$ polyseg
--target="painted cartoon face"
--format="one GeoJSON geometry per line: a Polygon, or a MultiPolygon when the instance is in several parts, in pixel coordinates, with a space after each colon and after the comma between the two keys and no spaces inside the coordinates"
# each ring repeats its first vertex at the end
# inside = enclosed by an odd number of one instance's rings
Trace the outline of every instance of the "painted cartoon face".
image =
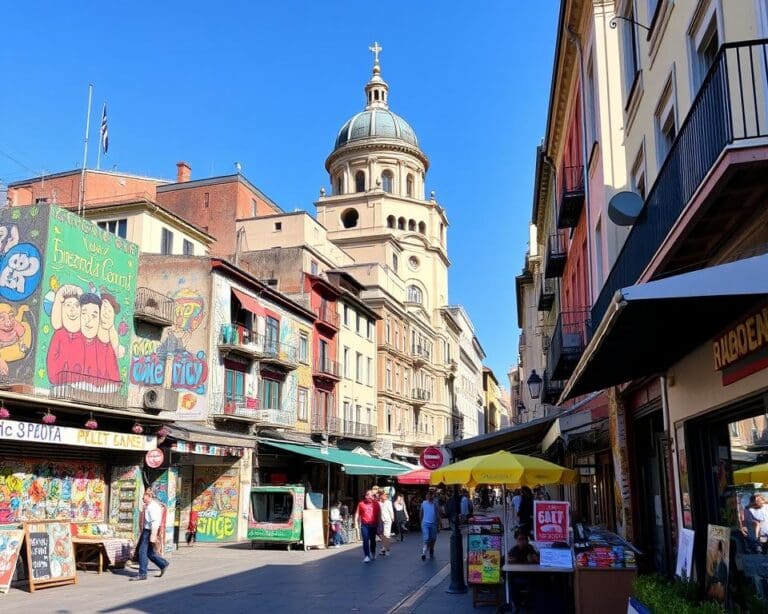
{"type": "Polygon", "coordinates": [[[80,311],[80,319],[82,334],[87,339],[91,339],[95,338],[98,332],[100,320],[100,310],[98,305],[88,303],[81,306],[80,311]]]}
{"type": "Polygon", "coordinates": [[[0,331],[5,332],[10,332],[14,331],[16,324],[15,318],[13,313],[9,311],[0,311],[0,331]]]}
{"type": "Polygon", "coordinates": [[[62,307],[62,323],[64,328],[69,332],[74,333],[80,331],[81,325],[81,310],[78,297],[74,296],[64,299],[62,307]]]}
{"type": "Polygon", "coordinates": [[[109,329],[114,326],[115,316],[115,311],[112,305],[109,300],[104,300],[101,305],[100,312],[100,324],[103,329],[109,329]]]}

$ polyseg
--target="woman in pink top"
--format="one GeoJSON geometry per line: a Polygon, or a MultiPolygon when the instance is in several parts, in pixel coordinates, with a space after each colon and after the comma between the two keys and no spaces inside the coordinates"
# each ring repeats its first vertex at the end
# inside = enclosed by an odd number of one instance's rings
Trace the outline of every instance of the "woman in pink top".
{"type": "Polygon", "coordinates": [[[355,512],[355,524],[360,527],[364,553],[363,563],[367,563],[375,559],[376,553],[376,538],[378,525],[381,518],[381,513],[379,503],[373,499],[373,491],[367,490],[363,500],[359,502],[355,512]]]}

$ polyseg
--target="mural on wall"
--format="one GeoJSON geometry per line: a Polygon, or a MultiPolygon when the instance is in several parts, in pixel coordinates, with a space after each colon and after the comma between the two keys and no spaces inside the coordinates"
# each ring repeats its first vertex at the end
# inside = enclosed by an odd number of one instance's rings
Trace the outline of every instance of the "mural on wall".
{"type": "Polygon", "coordinates": [[[170,468],[151,472],[150,478],[154,475],[154,479],[150,479],[149,487],[153,490],[156,498],[165,508],[165,547],[164,551],[168,553],[172,552],[174,548],[174,524],[177,504],[176,485],[178,473],[178,469],[174,467],[170,468]]]}
{"type": "Polygon", "coordinates": [[[43,273],[44,296],[35,361],[35,387],[42,388],[65,385],[96,392],[125,392],[130,360],[128,346],[133,330],[133,316],[138,264],[138,247],[72,213],[56,207],[49,207],[49,224],[43,273]]]}
{"type": "Polygon", "coordinates": [[[228,468],[221,466],[195,466],[194,471],[194,477],[192,509],[198,513],[198,526],[197,539],[202,542],[228,541],[236,539],[237,531],[239,492],[239,472],[237,468],[228,468]]]}
{"type": "Polygon", "coordinates": [[[36,206],[11,208],[0,212],[0,380],[31,383],[34,371],[34,337],[37,333],[40,301],[40,290],[43,266],[41,251],[48,225],[48,214],[36,206]]]}
{"type": "Polygon", "coordinates": [[[28,460],[0,459],[0,525],[37,520],[68,519],[74,522],[105,522],[106,491],[103,467],[97,464],[83,461],[54,463],[43,460],[28,460]]]}
{"type": "MultiPolygon", "coordinates": [[[[186,285],[188,281],[183,277],[177,280],[178,287],[169,294],[174,302],[174,324],[164,331],[161,339],[152,339],[136,335],[131,348],[130,381],[134,384],[142,386],[163,386],[176,390],[179,394],[177,410],[179,419],[200,419],[204,413],[209,369],[206,351],[207,338],[205,325],[206,304],[201,292],[186,285]]],[[[166,273],[162,279],[166,281],[171,277],[166,273]]]]}

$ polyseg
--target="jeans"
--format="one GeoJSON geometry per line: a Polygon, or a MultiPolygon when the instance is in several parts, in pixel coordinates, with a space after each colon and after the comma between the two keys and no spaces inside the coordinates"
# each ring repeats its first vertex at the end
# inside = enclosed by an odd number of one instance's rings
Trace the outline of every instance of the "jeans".
{"type": "Polygon", "coordinates": [[[333,521],[334,528],[332,537],[333,545],[342,545],[344,542],[343,529],[340,522],[333,521]]]}
{"type": "Polygon", "coordinates": [[[150,560],[162,570],[169,565],[168,561],[155,552],[154,545],[150,541],[151,529],[144,529],[140,537],[139,546],[139,576],[147,576],[148,560],[150,560]]]}
{"type": "Polygon", "coordinates": [[[361,524],[361,537],[363,544],[364,555],[367,557],[375,556],[376,546],[377,524],[361,524]]]}
{"type": "Polygon", "coordinates": [[[425,544],[434,544],[436,540],[437,534],[437,527],[436,523],[422,523],[422,539],[425,544]]]}

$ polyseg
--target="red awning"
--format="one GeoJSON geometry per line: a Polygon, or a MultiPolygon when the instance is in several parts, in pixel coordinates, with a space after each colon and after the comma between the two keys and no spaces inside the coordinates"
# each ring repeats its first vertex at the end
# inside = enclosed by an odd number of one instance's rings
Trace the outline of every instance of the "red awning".
{"type": "Polygon", "coordinates": [[[398,483],[408,485],[430,485],[430,479],[431,471],[423,468],[419,468],[395,477],[398,483]]]}
{"type": "Polygon", "coordinates": [[[240,302],[244,309],[256,315],[263,313],[263,307],[258,303],[257,299],[237,289],[232,288],[232,291],[240,302]]]}

